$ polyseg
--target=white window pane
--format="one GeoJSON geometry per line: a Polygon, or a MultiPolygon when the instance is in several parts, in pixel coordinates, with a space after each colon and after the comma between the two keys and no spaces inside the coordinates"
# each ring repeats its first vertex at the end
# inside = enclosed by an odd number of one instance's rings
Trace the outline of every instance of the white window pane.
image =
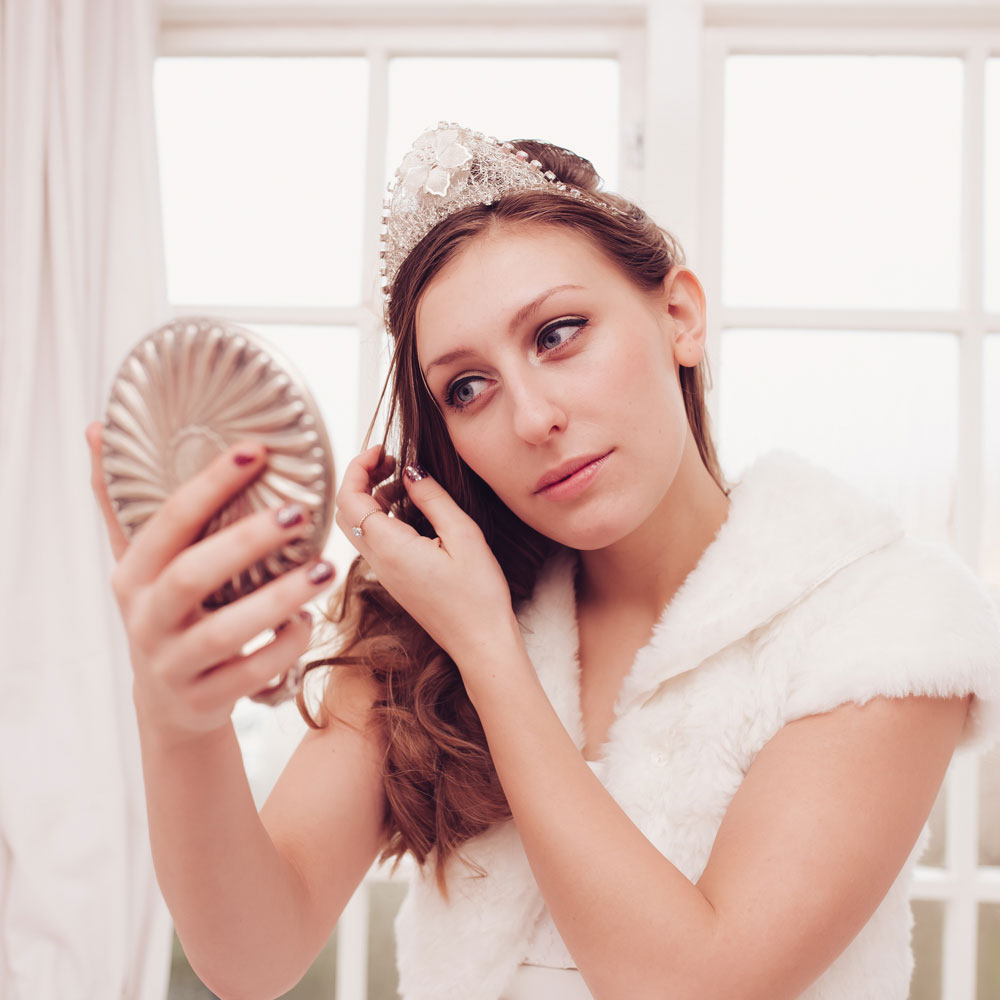
{"type": "Polygon", "coordinates": [[[352,305],[360,300],[363,189],[366,122],[367,60],[357,58],[163,58],[156,63],[155,89],[169,297],[175,303],[270,305],[352,305]]]}
{"type": "Polygon", "coordinates": [[[722,335],[719,416],[720,457],[727,475],[736,475],[756,456],[775,447],[788,448],[816,461],[897,510],[910,532],[927,539],[947,542],[957,460],[957,339],[947,334],[837,331],[726,330],[722,335]]]}
{"type": "Polygon", "coordinates": [[[984,286],[985,304],[988,311],[1000,314],[1000,58],[988,60],[986,76],[986,138],[985,201],[985,263],[984,286]]]}
{"type": "Polygon", "coordinates": [[[984,482],[982,574],[985,581],[993,587],[1000,587],[1000,334],[986,336],[984,347],[984,384],[983,471],[984,482]]]}
{"type": "Polygon", "coordinates": [[[962,78],[959,60],[940,58],[836,56],[732,56],[726,61],[724,178],[723,297],[728,304],[750,306],[948,308],[957,305],[959,235],[962,78]]]}
{"type": "Polygon", "coordinates": [[[618,190],[619,77],[617,60],[602,58],[491,58],[434,57],[392,59],[389,69],[389,112],[386,177],[390,177],[416,137],[440,121],[454,122],[505,140],[533,138],[561,145],[591,160],[609,190],[618,190]]]}

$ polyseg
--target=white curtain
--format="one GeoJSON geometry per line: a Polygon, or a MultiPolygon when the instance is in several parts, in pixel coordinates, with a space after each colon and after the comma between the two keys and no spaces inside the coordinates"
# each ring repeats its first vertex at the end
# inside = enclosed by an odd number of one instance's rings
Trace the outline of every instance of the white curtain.
{"type": "Polygon", "coordinates": [[[90,491],[84,427],[101,414],[111,377],[132,343],[166,318],[152,95],[157,0],[0,0],[0,582],[0,995],[6,1000],[162,1000],[166,992],[171,926],[156,887],[149,855],[127,657],[108,582],[111,558],[90,491]]]}

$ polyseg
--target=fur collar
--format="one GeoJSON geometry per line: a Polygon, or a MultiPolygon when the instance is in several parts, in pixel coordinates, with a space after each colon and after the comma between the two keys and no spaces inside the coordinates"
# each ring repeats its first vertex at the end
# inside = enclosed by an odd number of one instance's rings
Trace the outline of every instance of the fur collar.
{"type": "MultiPolygon", "coordinates": [[[[790,451],[774,450],[757,459],[731,489],[729,516],[656,623],[650,642],[639,651],[620,693],[615,713],[618,717],[649,700],[667,680],[694,669],[709,657],[785,611],[846,565],[897,540],[904,532],[898,517],[889,507],[874,501],[835,475],[790,451]]],[[[576,554],[566,550],[544,567],[532,598],[518,614],[524,640],[544,688],[577,746],[582,747],[584,740],[578,693],[578,641],[573,580],[577,564],[576,554]]]]}
{"type": "MultiPolygon", "coordinates": [[[[901,537],[902,527],[892,510],[865,497],[840,479],[790,452],[774,451],[758,459],[732,488],[729,517],[660,617],[648,644],[639,651],[620,694],[606,750],[623,734],[631,709],[644,705],[668,679],[696,668],[706,659],[793,606],[840,569],[901,537]]],[[[445,866],[450,899],[442,899],[430,871],[421,872],[413,883],[396,920],[401,995],[410,1000],[496,1000],[523,953],[544,905],[512,821],[506,821],[466,843],[460,854],[490,874],[479,877],[455,856],[445,866]]],[[[585,742],[579,696],[578,636],[575,605],[576,554],[565,549],[543,567],[532,598],[519,609],[518,617],[527,650],[549,699],[577,747],[585,742]]]]}

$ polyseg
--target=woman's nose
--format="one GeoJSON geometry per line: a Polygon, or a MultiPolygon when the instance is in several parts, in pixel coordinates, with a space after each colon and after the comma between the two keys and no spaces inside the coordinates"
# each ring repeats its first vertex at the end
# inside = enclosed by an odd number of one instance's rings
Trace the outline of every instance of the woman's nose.
{"type": "Polygon", "coordinates": [[[565,407],[549,387],[537,384],[537,380],[532,380],[519,386],[510,394],[513,408],[513,421],[515,433],[523,440],[532,444],[541,444],[553,434],[565,429],[567,418],[565,407]]]}

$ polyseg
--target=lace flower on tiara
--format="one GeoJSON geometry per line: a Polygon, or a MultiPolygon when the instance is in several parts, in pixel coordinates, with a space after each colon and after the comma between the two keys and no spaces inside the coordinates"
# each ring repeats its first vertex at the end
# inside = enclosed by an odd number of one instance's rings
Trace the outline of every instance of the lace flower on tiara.
{"type": "Polygon", "coordinates": [[[458,186],[468,178],[471,169],[469,165],[473,157],[471,151],[459,141],[459,133],[455,128],[442,131],[426,131],[413,143],[414,147],[404,158],[400,166],[401,183],[408,195],[419,198],[422,191],[435,196],[444,197],[453,183],[458,186]]]}
{"type": "Polygon", "coordinates": [[[388,187],[383,204],[380,246],[382,285],[385,305],[389,301],[392,284],[402,263],[419,242],[441,221],[463,208],[476,204],[490,205],[506,194],[523,190],[540,190],[586,202],[614,215],[624,214],[609,203],[561,182],[554,173],[513,145],[453,123],[440,122],[436,128],[423,132],[403,159],[388,187]]]}

